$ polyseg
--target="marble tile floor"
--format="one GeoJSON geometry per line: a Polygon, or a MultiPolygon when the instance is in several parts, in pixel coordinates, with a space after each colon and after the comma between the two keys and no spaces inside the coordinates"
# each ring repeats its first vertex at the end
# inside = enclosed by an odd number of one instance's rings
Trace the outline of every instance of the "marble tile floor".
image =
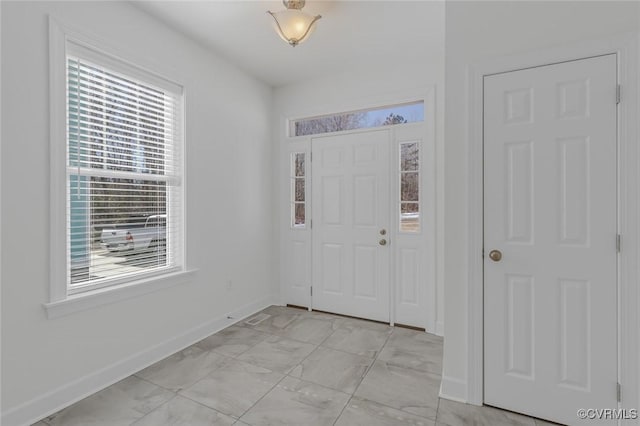
{"type": "Polygon", "coordinates": [[[38,422],[35,426],[80,426],[91,425],[114,426],[191,426],[210,425],[269,426],[273,425],[310,426],[460,426],[464,425],[493,426],[539,426],[548,424],[539,420],[490,407],[478,407],[440,399],[438,395],[442,365],[442,338],[429,334],[368,321],[272,305],[261,312],[269,317],[254,326],[241,321],[137,373],[38,422]]]}

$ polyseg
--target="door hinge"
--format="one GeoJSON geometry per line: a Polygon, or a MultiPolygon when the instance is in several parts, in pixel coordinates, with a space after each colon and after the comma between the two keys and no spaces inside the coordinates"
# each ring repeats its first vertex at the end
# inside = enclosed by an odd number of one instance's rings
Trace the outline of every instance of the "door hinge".
{"type": "Polygon", "coordinates": [[[313,227],[313,222],[311,218],[310,220],[310,229],[314,228],[313,227]]]}
{"type": "Polygon", "coordinates": [[[620,104],[621,100],[621,86],[619,83],[616,87],[616,104],[620,104]]]}
{"type": "Polygon", "coordinates": [[[621,251],[621,246],[622,242],[621,240],[622,238],[620,234],[617,234],[616,237],[616,249],[619,254],[621,251]]]}
{"type": "Polygon", "coordinates": [[[621,385],[618,381],[616,389],[617,402],[621,402],[622,401],[621,396],[621,385]]]}
{"type": "Polygon", "coordinates": [[[313,152],[310,152],[310,162],[314,161],[313,160],[313,152]]]}
{"type": "Polygon", "coordinates": [[[313,296],[313,288],[314,287],[310,286],[310,295],[313,296]]]}

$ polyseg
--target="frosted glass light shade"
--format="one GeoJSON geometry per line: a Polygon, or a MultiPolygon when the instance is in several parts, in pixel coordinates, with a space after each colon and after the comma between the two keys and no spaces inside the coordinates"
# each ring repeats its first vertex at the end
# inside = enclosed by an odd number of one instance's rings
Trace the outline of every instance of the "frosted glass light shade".
{"type": "Polygon", "coordinates": [[[297,9],[288,9],[280,12],[268,12],[274,19],[276,29],[281,38],[292,46],[295,46],[304,41],[314,30],[316,21],[322,17],[320,15],[314,16],[309,15],[297,9]]]}

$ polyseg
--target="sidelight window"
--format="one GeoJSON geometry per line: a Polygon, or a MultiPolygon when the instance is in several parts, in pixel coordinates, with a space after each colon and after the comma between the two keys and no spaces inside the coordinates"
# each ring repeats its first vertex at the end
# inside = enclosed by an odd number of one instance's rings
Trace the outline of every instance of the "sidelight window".
{"type": "Polygon", "coordinates": [[[305,158],[306,154],[303,152],[295,152],[291,154],[290,192],[291,190],[291,226],[298,229],[306,227],[306,167],[305,158]]]}
{"type": "Polygon", "coordinates": [[[420,231],[420,167],[419,142],[404,142],[399,145],[399,156],[400,160],[399,171],[400,190],[399,211],[399,231],[413,233],[420,231]]]}

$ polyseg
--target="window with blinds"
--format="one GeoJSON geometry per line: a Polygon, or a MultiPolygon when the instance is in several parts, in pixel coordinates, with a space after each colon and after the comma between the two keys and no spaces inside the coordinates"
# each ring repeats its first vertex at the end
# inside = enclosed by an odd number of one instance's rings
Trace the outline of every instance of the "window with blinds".
{"type": "Polygon", "coordinates": [[[67,54],[67,285],[69,294],[120,284],[150,276],[183,269],[183,217],[182,122],[182,89],[158,77],[89,50],[71,46],[67,54]]]}

